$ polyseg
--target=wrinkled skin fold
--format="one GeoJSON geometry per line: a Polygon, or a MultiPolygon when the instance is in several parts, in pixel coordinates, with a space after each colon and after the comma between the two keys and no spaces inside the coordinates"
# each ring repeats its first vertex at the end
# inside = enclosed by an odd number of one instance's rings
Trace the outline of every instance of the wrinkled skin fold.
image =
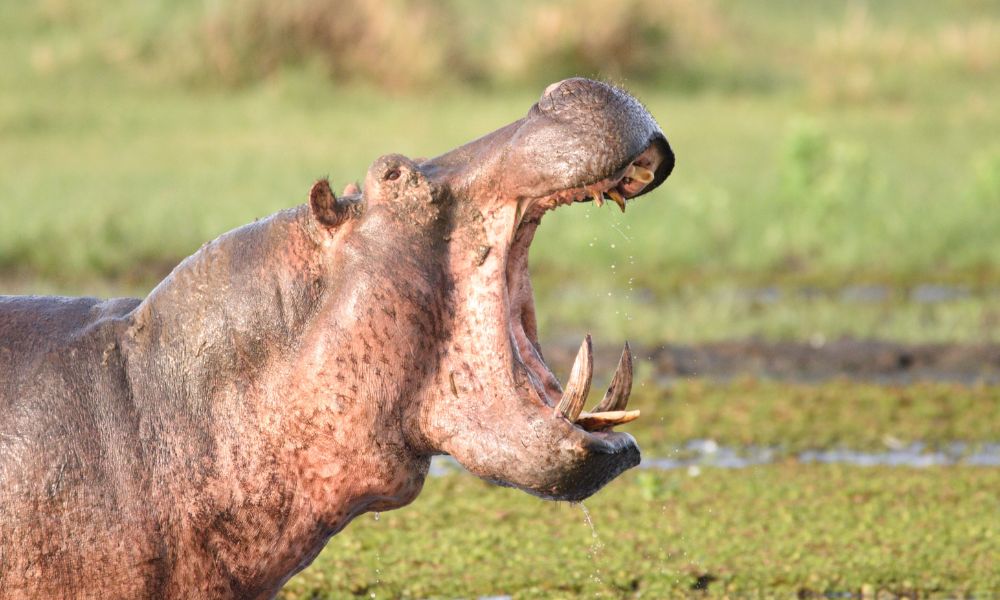
{"type": "Polygon", "coordinates": [[[544,212],[576,201],[613,202],[621,207],[660,184],[674,167],[673,153],[655,121],[630,94],[603,83],[575,78],[551,85],[523,119],[443,155],[423,162],[388,154],[372,163],[362,186],[350,185],[338,198],[323,179],[310,190],[307,203],[222,235],[183,262],[143,300],[0,296],[0,598],[79,597],[138,598],[271,598],[287,579],[310,563],[329,538],[362,512],[388,510],[410,503],[420,491],[432,455],[448,453],[478,476],[549,499],[583,500],[640,460],[634,438],[612,429],[639,416],[627,408],[633,368],[627,344],[609,389],[593,411],[584,411],[592,372],[591,343],[587,336],[565,385],[546,367],[538,341],[527,252],[544,212]]]}

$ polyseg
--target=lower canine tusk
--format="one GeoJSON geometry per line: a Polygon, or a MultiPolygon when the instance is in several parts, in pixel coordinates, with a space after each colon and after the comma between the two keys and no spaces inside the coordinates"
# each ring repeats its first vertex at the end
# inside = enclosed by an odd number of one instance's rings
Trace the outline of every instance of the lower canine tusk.
{"type": "Polygon", "coordinates": [[[592,348],[591,336],[588,334],[582,343],[577,355],[562,397],[554,412],[556,416],[561,415],[566,417],[569,421],[574,422],[580,414],[589,392],[593,371],[592,348]]]}
{"type": "Polygon", "coordinates": [[[633,382],[633,362],[629,344],[626,342],[616,370],[605,396],[594,411],[598,413],[608,411],[623,411],[627,406],[633,382]]]}

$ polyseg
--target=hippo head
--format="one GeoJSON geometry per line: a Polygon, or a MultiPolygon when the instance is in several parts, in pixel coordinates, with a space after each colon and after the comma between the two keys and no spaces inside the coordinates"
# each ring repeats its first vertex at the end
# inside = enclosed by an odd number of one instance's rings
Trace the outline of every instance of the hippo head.
{"type": "Polygon", "coordinates": [[[582,412],[590,387],[592,368],[590,337],[585,338],[565,386],[560,383],[541,357],[528,265],[528,248],[546,211],[577,202],[615,202],[623,211],[630,200],[655,188],[671,173],[675,157],[655,121],[636,99],[612,85],[584,79],[569,79],[549,86],[525,117],[486,136],[430,160],[414,160],[398,155],[382,156],[369,168],[362,191],[351,185],[338,200],[320,183],[311,194],[312,214],[340,249],[335,277],[345,277],[339,290],[339,329],[355,339],[379,333],[395,348],[389,363],[368,382],[388,406],[382,410],[396,416],[407,451],[423,456],[447,453],[479,477],[547,498],[577,501],[586,498],[623,471],[640,463],[639,449],[633,437],[611,428],[637,417],[637,411],[625,411],[631,386],[632,364],[627,344],[607,394],[593,412],[582,412]],[[398,369],[402,374],[391,386],[378,378],[398,369]],[[371,277],[345,279],[361,269],[371,277]]]}

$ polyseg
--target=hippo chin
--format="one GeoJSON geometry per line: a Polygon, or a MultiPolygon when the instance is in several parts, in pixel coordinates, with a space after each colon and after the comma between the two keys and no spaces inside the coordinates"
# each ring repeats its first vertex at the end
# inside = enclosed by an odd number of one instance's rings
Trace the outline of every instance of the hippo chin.
{"type": "Polygon", "coordinates": [[[337,199],[324,179],[312,186],[308,203],[227,233],[186,259],[144,299],[0,297],[0,597],[218,598],[269,597],[316,556],[328,539],[364,511],[385,511],[411,502],[420,491],[432,455],[448,453],[479,477],[551,499],[583,500],[640,459],[634,438],[611,429],[638,416],[626,408],[633,373],[627,344],[605,399],[591,412],[581,411],[591,383],[590,337],[586,338],[564,387],[541,358],[527,259],[530,244],[544,212],[567,203],[610,200],[620,205],[658,186],[673,169],[674,155],[651,115],[629,94],[600,82],[572,79],[551,85],[523,119],[446,154],[424,162],[390,154],[373,162],[361,190],[353,184],[337,199]]]}

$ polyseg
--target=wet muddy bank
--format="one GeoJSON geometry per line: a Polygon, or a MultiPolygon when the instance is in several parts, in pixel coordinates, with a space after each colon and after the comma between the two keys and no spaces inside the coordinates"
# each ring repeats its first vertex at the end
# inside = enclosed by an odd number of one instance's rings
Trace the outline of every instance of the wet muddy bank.
{"type": "MultiPolygon", "coordinates": [[[[782,380],[811,382],[840,378],[903,384],[919,381],[944,381],[966,383],[1000,384],[1000,344],[909,344],[886,341],[849,339],[806,342],[747,340],[685,345],[670,344],[633,348],[637,360],[652,368],[656,379],[688,378],[729,379],[740,377],[758,377],[782,380]]],[[[554,343],[543,344],[549,364],[567,370],[578,348],[568,340],[559,340],[554,343]]],[[[599,346],[595,358],[595,374],[612,372],[620,349],[609,346],[599,346]]]]}

